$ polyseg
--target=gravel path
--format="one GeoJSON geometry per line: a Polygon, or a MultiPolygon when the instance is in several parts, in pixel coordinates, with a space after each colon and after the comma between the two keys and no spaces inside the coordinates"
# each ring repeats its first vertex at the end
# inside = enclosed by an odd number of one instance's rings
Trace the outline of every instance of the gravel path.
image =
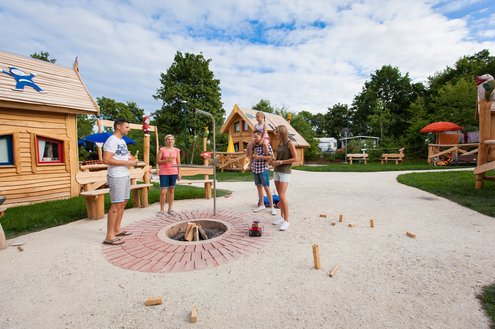
{"type": "MultiPolygon", "coordinates": [[[[192,326],[201,328],[489,328],[489,323],[476,296],[484,285],[493,284],[495,269],[495,220],[446,200],[396,182],[397,172],[361,173],[317,173],[293,171],[288,196],[290,204],[291,226],[287,232],[274,232],[271,242],[260,250],[230,263],[212,269],[174,273],[144,273],[116,268],[103,257],[101,241],[104,237],[106,221],[84,220],[16,238],[25,242],[24,252],[12,247],[0,251],[0,328],[180,328],[192,326]],[[319,245],[322,270],[313,270],[312,243],[319,245]],[[164,296],[164,304],[147,308],[143,303],[148,296],[164,296]],[[198,308],[199,320],[195,326],[187,322],[193,304],[198,308]],[[338,263],[342,266],[332,279],[326,274],[338,263]],[[344,223],[330,226],[343,213],[344,223]],[[417,238],[406,237],[406,231],[416,232],[417,238]],[[375,222],[375,229],[368,227],[371,217],[375,222]],[[319,213],[326,213],[328,218],[320,218],[319,213]],[[357,226],[350,228],[346,225],[352,222],[357,226]]],[[[256,193],[253,183],[219,183],[218,187],[234,191],[232,197],[217,199],[217,208],[250,211],[256,202],[256,193]]],[[[126,210],[124,225],[155,216],[159,205],[154,204],[147,208],[126,210]]],[[[185,200],[174,203],[177,211],[212,207],[212,200],[185,200]]],[[[262,214],[264,226],[271,226],[272,217],[267,212],[262,214]]]]}

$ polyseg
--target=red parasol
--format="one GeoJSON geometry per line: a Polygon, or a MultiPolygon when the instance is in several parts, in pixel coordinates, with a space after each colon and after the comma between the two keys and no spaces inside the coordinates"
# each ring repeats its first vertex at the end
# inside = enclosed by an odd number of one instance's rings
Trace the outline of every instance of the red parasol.
{"type": "Polygon", "coordinates": [[[420,132],[424,133],[433,132],[454,131],[462,130],[463,128],[460,126],[454,123],[450,122],[436,122],[429,124],[421,129],[420,132]]]}

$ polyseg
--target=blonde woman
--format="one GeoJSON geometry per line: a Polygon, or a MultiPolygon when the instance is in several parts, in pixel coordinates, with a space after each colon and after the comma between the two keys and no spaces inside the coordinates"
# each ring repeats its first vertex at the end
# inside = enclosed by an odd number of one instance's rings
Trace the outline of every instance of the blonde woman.
{"type": "Polygon", "coordinates": [[[276,160],[273,161],[274,173],[274,181],[280,200],[279,206],[281,210],[281,215],[272,223],[275,225],[280,225],[280,230],[285,232],[289,227],[289,205],[286,196],[286,192],[288,187],[292,164],[297,162],[297,153],[294,144],[290,141],[287,127],[283,125],[279,125],[274,132],[279,141],[277,148],[277,153],[276,160]]]}
{"type": "Polygon", "coordinates": [[[168,202],[168,214],[175,215],[175,213],[172,209],[176,182],[181,179],[179,170],[180,160],[180,150],[174,147],[175,139],[173,135],[167,135],[165,138],[165,147],[160,148],[160,152],[157,161],[160,166],[159,170],[160,184],[161,189],[160,198],[160,210],[158,215],[164,214],[165,203],[168,202]]]}

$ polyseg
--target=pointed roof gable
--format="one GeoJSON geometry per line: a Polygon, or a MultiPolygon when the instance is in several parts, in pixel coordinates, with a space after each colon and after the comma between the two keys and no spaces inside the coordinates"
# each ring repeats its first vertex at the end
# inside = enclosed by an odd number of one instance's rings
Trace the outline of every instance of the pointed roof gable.
{"type": "MultiPolygon", "coordinates": [[[[291,138],[297,146],[302,147],[310,147],[309,143],[281,116],[276,114],[264,112],[266,121],[268,128],[268,132],[272,132],[277,126],[281,125],[285,125],[288,129],[289,134],[291,138]]],[[[220,133],[226,133],[228,127],[232,124],[236,114],[242,117],[243,119],[248,125],[251,130],[255,130],[255,124],[257,123],[256,116],[257,110],[241,108],[235,103],[233,110],[225,121],[221,128],[220,133]]]]}
{"type": "Polygon", "coordinates": [[[79,75],[76,62],[73,69],[65,68],[55,64],[2,51],[0,51],[0,107],[21,108],[23,109],[65,113],[88,114],[98,115],[99,111],[99,107],[86,88],[79,75]],[[21,71],[11,71],[11,67],[21,71]],[[22,75],[15,75],[20,72],[22,75]]]}

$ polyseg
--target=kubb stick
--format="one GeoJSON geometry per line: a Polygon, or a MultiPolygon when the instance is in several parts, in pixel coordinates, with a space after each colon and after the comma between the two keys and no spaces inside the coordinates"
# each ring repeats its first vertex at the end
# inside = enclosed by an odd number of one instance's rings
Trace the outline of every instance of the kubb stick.
{"type": "Polygon", "coordinates": [[[149,306],[158,305],[159,305],[163,303],[163,298],[161,297],[150,297],[145,301],[145,305],[149,306]]]}
{"type": "Polygon", "coordinates": [[[339,222],[343,222],[343,216],[341,213],[339,216],[339,222]]]}
{"type": "Polygon", "coordinates": [[[193,306],[191,313],[190,322],[192,323],[196,323],[198,318],[197,308],[193,306]]]}
{"type": "Polygon", "coordinates": [[[336,224],[335,220],[334,222],[333,220],[331,223],[332,226],[335,226],[336,224]]]}
{"type": "Polygon", "coordinates": [[[313,252],[314,264],[314,268],[318,270],[321,269],[320,263],[319,252],[319,246],[317,244],[313,244],[313,252]]]}
{"type": "Polygon", "coordinates": [[[354,228],[355,224],[351,223],[347,225],[349,226],[348,227],[352,228],[353,226],[354,228]]]}
{"type": "Polygon", "coordinates": [[[370,228],[374,228],[375,226],[374,219],[370,219],[370,228]]]}
{"type": "Polygon", "coordinates": [[[327,216],[327,214],[322,213],[321,212],[319,216],[323,218],[326,218],[327,216]]]}
{"type": "Polygon", "coordinates": [[[22,252],[23,250],[24,252],[24,248],[25,247],[21,246],[16,247],[18,248],[18,250],[22,252]]]}
{"type": "Polygon", "coordinates": [[[412,238],[415,238],[416,236],[416,234],[412,232],[407,231],[406,234],[408,236],[412,238]]]}
{"type": "Polygon", "coordinates": [[[334,277],[335,276],[337,271],[339,270],[340,266],[338,263],[337,265],[335,265],[329,273],[330,278],[331,277],[334,277]]]}

